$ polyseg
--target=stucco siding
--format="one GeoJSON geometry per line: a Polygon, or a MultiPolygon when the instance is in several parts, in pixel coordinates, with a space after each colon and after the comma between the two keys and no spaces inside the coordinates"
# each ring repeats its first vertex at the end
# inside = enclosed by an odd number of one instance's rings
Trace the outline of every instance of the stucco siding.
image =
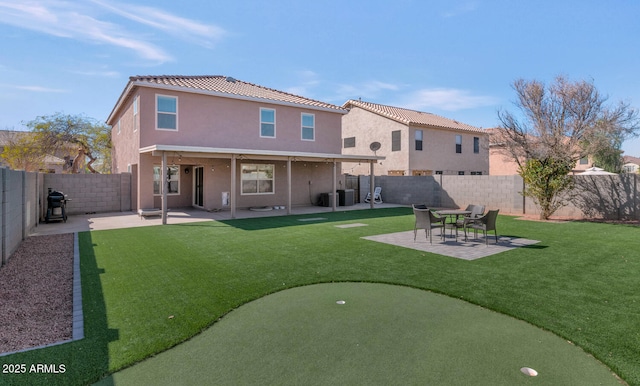
{"type": "MultiPolygon", "coordinates": [[[[408,145],[408,126],[367,111],[361,108],[355,107],[342,117],[342,138],[355,137],[355,147],[343,148],[342,153],[347,155],[362,154],[374,155],[369,145],[374,142],[379,142],[382,146],[375,154],[386,156],[385,160],[379,162],[375,169],[376,175],[386,175],[389,170],[408,170],[408,153],[404,151],[391,151],[392,145],[392,131],[401,131],[401,149],[407,149],[408,145]]],[[[342,168],[343,172],[354,175],[369,174],[369,164],[345,163],[342,168]]]]}
{"type": "Polygon", "coordinates": [[[330,153],[340,154],[340,140],[341,114],[298,107],[288,106],[198,94],[171,91],[147,89],[140,89],[140,96],[143,121],[140,137],[140,148],[157,144],[167,144],[184,146],[291,151],[330,153]],[[156,95],[170,95],[178,98],[178,130],[156,130],[155,107],[156,95]],[[276,110],[276,138],[260,138],[260,107],[276,110]],[[311,141],[301,139],[301,113],[313,114],[315,118],[315,139],[311,141]]]}

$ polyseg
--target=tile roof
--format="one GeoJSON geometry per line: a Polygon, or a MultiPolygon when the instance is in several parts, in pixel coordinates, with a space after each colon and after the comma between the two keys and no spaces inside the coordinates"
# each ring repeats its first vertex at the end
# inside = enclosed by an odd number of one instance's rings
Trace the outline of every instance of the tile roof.
{"type": "Polygon", "coordinates": [[[160,76],[138,76],[130,77],[130,82],[139,85],[144,85],[177,88],[187,92],[191,91],[208,92],[218,94],[227,94],[230,96],[260,99],[277,102],[300,105],[331,110],[336,110],[336,112],[345,112],[343,108],[332,104],[311,99],[285,92],[238,80],[231,77],[219,75],[215,76],[198,76],[162,75],[160,76]]]}
{"type": "Polygon", "coordinates": [[[433,126],[448,129],[486,133],[483,129],[466,124],[447,118],[430,113],[422,112],[403,108],[384,105],[356,100],[349,100],[341,107],[345,108],[358,107],[377,114],[407,125],[428,126],[433,126]]]}

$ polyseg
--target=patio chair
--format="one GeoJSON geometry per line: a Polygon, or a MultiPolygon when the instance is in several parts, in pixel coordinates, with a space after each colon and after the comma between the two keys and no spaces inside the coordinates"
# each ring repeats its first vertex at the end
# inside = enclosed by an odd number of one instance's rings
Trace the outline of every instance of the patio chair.
{"type": "Polygon", "coordinates": [[[415,209],[427,209],[429,208],[425,205],[427,204],[412,204],[412,207],[415,209]]]}
{"type": "Polygon", "coordinates": [[[414,242],[416,241],[417,233],[418,229],[425,229],[425,236],[429,236],[430,243],[432,244],[432,232],[434,228],[440,228],[441,239],[443,236],[444,218],[436,216],[434,213],[427,209],[421,209],[413,208],[414,213],[415,217],[414,234],[414,242]]]}
{"type": "Polygon", "coordinates": [[[484,215],[485,207],[484,205],[474,205],[472,204],[467,206],[466,211],[470,211],[471,213],[463,218],[457,220],[458,226],[460,227],[464,227],[468,224],[473,222],[484,215]]]}
{"type": "MultiPolygon", "coordinates": [[[[374,197],[373,199],[374,203],[379,204],[383,203],[381,196],[381,192],[382,188],[380,187],[375,187],[374,192],[374,197]]],[[[364,203],[369,203],[371,200],[371,193],[369,192],[366,197],[364,201],[366,202],[364,203]]]]}
{"type": "Polygon", "coordinates": [[[488,242],[487,231],[494,231],[495,239],[497,245],[498,241],[496,225],[496,221],[499,210],[489,210],[486,214],[481,217],[474,220],[474,222],[470,223],[465,226],[465,238],[467,229],[472,229],[476,232],[476,236],[478,230],[482,230],[484,235],[486,244],[488,247],[488,242]]]}

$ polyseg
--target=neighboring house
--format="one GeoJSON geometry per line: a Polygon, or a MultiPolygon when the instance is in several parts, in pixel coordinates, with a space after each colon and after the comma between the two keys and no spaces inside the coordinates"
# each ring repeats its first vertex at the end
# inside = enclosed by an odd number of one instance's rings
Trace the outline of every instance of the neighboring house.
{"type": "Polygon", "coordinates": [[[208,210],[230,208],[233,217],[237,208],[281,206],[290,211],[291,207],[317,204],[320,194],[340,189],[338,176],[341,161],[348,160],[365,163],[377,162],[380,158],[369,156],[345,156],[341,154],[341,120],[346,110],[338,106],[275,90],[223,76],[135,76],[130,79],[107,120],[112,127],[112,169],[114,173],[131,172],[134,180],[132,203],[136,209],[196,206],[208,210]]]}
{"type": "Polygon", "coordinates": [[[622,169],[623,173],[627,173],[636,174],[639,172],[640,168],[640,158],[635,157],[631,156],[623,156],[623,165],[622,169]]]}
{"type": "MultiPolygon", "coordinates": [[[[68,154],[70,153],[71,145],[62,149],[55,155],[44,155],[44,156],[39,167],[32,164],[26,166],[27,171],[47,173],[62,173],[67,172],[71,164],[70,162],[65,161],[65,157],[69,158],[68,154]]],[[[32,135],[32,132],[24,131],[0,130],[0,155],[4,152],[5,147],[17,142],[24,137],[32,135]]],[[[0,156],[0,163],[0,167],[9,167],[4,158],[0,156]]]]}
{"type": "MultiPolygon", "coordinates": [[[[490,140],[489,153],[490,175],[515,175],[519,174],[517,164],[510,154],[506,151],[504,143],[500,137],[500,131],[496,128],[493,128],[484,130],[489,134],[490,140]]],[[[594,165],[590,157],[584,157],[576,162],[576,164],[572,171],[573,174],[580,173],[594,165]]]]}
{"type": "MultiPolygon", "coordinates": [[[[410,176],[443,174],[454,175],[484,175],[489,173],[489,137],[482,129],[433,114],[356,100],[349,100],[342,107],[350,111],[342,119],[343,154],[376,154],[386,157],[376,168],[375,175],[406,175],[410,176]]],[[[350,174],[367,174],[369,165],[353,163],[343,163],[343,172],[350,174]]]]}

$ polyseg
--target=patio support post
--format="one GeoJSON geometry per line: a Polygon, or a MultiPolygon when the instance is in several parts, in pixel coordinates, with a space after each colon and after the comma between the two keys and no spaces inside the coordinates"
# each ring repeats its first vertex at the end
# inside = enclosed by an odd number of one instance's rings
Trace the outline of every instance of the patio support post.
{"type": "Polygon", "coordinates": [[[338,197],[336,189],[337,189],[337,163],[334,158],[333,163],[333,170],[332,191],[333,195],[332,206],[332,211],[336,212],[338,197]]]}
{"type": "Polygon", "coordinates": [[[292,173],[291,168],[292,166],[291,157],[287,157],[287,166],[286,164],[287,171],[287,213],[289,216],[292,212],[291,210],[292,200],[292,173]]]}
{"type": "Polygon", "coordinates": [[[231,218],[235,220],[236,214],[236,159],[236,155],[232,153],[231,160],[231,187],[230,196],[231,218]]]}
{"type": "Polygon", "coordinates": [[[374,207],[374,200],[375,202],[374,195],[375,187],[374,166],[374,161],[370,161],[370,198],[371,196],[370,203],[370,208],[373,209],[374,207]]]}
{"type": "Polygon", "coordinates": [[[167,161],[166,152],[163,151],[162,154],[161,172],[162,184],[161,183],[162,189],[162,209],[161,207],[162,213],[162,223],[163,225],[167,224],[167,192],[168,188],[167,173],[167,161]]]}

